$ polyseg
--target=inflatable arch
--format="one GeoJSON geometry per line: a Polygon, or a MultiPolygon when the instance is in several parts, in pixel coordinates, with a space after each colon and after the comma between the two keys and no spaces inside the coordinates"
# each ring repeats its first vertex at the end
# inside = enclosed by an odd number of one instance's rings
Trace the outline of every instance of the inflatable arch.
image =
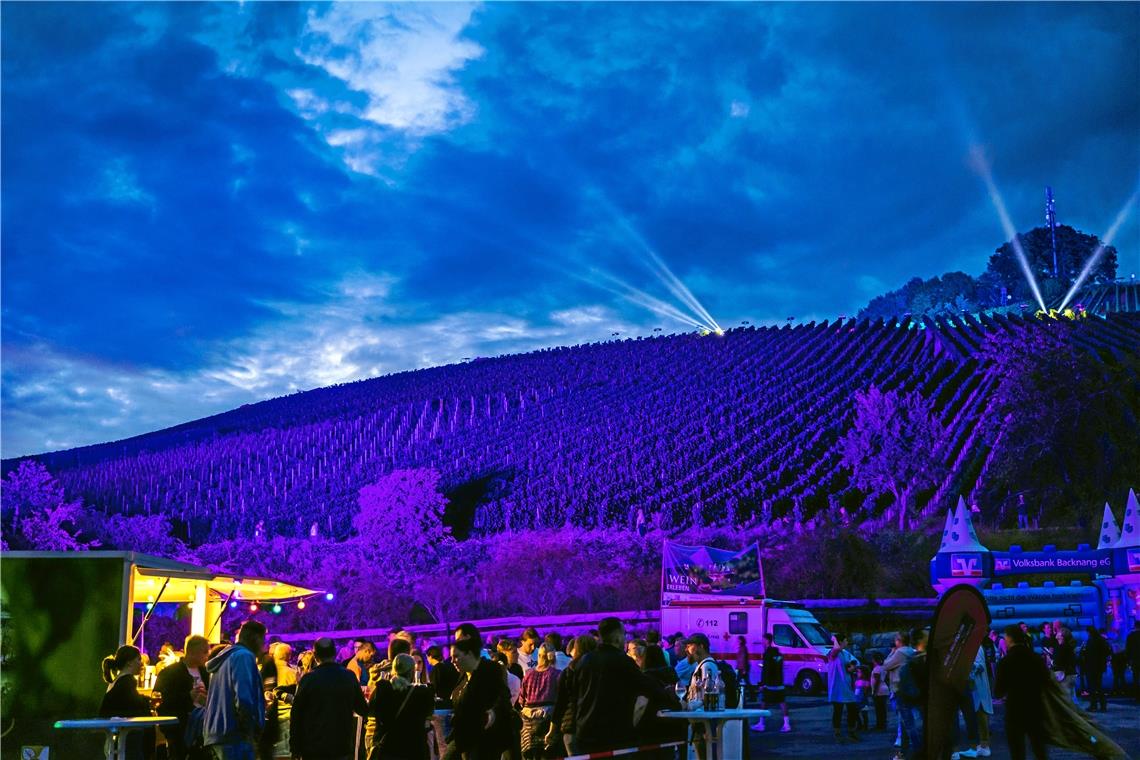
{"type": "Polygon", "coordinates": [[[1118,525],[1110,506],[1106,503],[1099,541],[1095,549],[1084,543],[1073,550],[1060,550],[1049,544],[1038,551],[1027,551],[1013,545],[1008,552],[991,551],[980,543],[963,499],[959,498],[957,509],[948,512],[940,548],[930,563],[932,585],[941,594],[955,585],[968,584],[981,590],[990,607],[995,628],[1021,621],[1035,627],[1046,621],[1060,620],[1080,636],[1088,625],[1106,629],[1109,640],[1121,643],[1140,616],[1140,509],[1135,492],[1129,490],[1122,522],[1118,525]],[[1004,576],[1031,575],[1083,574],[1088,580],[1063,585],[1047,580],[1040,587],[1021,582],[1010,588],[1000,582],[1004,576]]]}

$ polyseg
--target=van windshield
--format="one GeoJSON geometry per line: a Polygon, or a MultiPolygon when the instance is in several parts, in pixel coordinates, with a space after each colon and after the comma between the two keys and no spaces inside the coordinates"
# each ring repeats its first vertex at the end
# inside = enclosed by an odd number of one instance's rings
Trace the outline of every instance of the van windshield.
{"type": "Polygon", "coordinates": [[[811,622],[801,622],[797,621],[796,625],[805,638],[811,645],[818,646],[826,646],[831,644],[831,636],[819,623],[811,622]]]}

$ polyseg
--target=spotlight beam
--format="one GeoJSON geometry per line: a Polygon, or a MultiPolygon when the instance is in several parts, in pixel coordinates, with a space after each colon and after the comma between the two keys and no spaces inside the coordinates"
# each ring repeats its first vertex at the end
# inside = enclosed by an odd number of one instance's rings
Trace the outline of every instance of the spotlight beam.
{"type": "Polygon", "coordinates": [[[655,297],[631,285],[608,273],[592,268],[591,273],[595,278],[599,278],[613,284],[609,285],[581,274],[571,273],[573,277],[587,284],[618,296],[630,302],[647,309],[656,314],[676,320],[699,329],[708,329],[708,326],[697,321],[674,306],[655,297]]]}
{"type": "Polygon", "coordinates": [[[626,215],[622,214],[599,188],[595,188],[593,194],[595,201],[605,209],[620,228],[636,245],[650,271],[683,305],[689,309],[697,320],[703,323],[703,328],[719,333],[723,331],[719,324],[682,281],[678,278],[638,231],[633,227],[626,215]]]}
{"type": "Polygon", "coordinates": [[[1001,195],[995,183],[989,166],[982,149],[978,146],[972,146],[971,151],[971,156],[973,167],[983,180],[986,186],[992,202],[997,212],[1004,231],[1010,241],[1021,269],[1042,312],[1047,310],[1035,278],[1028,263],[1028,259],[1018,240],[1018,235],[1009,215],[1001,195]]]}
{"type": "Polygon", "coordinates": [[[1100,244],[1086,261],[1081,271],[1062,301],[1059,309],[1064,310],[1070,301],[1076,294],[1087,278],[1091,274],[1106,248],[1110,246],[1115,236],[1128,217],[1133,207],[1140,196],[1140,188],[1125,202],[1100,244]]]}

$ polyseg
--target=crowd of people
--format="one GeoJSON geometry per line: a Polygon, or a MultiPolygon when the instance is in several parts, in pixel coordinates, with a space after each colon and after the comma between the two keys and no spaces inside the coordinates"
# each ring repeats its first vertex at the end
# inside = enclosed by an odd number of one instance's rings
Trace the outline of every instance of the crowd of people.
{"type": "MultiPolygon", "coordinates": [[[[373,641],[359,640],[340,648],[326,637],[299,653],[282,641],[266,642],[266,627],[254,620],[243,623],[234,642],[212,645],[202,636],[189,636],[180,654],[165,646],[149,696],[137,689],[145,658],[134,646],[124,646],[102,663],[108,687],[100,715],[125,717],[158,714],[178,718],[178,727],[163,731],[164,743],[151,732],[136,732],[128,738],[127,756],[135,760],[226,760],[535,760],[641,746],[639,757],[669,759],[688,739],[686,723],[661,717],[660,711],[707,707],[711,698],[733,708],[750,690],[750,653],[742,636],[734,668],[710,655],[710,641],[702,632],[663,640],[655,630],[635,638],[617,618],[604,618],[593,632],[568,638],[527,628],[518,639],[502,636],[489,642],[473,624],[461,624],[444,647],[401,630],[392,631],[382,652],[373,641]]],[[[1089,712],[1106,709],[1104,679],[1109,662],[1120,687],[1129,665],[1140,702],[1140,622],[1129,636],[1122,660],[1097,630],[1091,628],[1079,649],[1070,630],[1056,622],[1033,632],[1024,624],[991,633],[977,653],[959,709],[956,759],[990,756],[994,700],[1005,700],[1005,731],[1013,760],[1026,757],[1026,742],[1039,759],[1061,731],[1055,723],[1067,719],[1045,703],[1052,690],[1073,701],[1087,694],[1089,712]]],[[[889,731],[888,706],[894,712],[896,758],[922,758],[929,675],[925,629],[897,633],[891,652],[852,653],[847,635],[836,633],[826,657],[826,688],[836,742],[860,742],[868,731],[889,731]]],[[[781,651],[769,633],[764,641],[756,693],[783,733],[791,732],[781,651]]],[[[699,729],[692,739],[699,755],[703,749],[699,729]]],[[[762,719],[751,731],[769,728],[762,719]]]]}

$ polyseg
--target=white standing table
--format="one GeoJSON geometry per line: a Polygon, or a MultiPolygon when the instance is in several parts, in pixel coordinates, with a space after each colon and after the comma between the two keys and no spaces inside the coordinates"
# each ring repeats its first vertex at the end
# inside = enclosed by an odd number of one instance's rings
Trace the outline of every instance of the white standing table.
{"type": "Polygon", "coordinates": [[[107,736],[106,748],[108,760],[127,760],[126,739],[128,734],[133,731],[178,724],[178,718],[158,716],[160,717],[136,717],[124,718],[118,717],[90,719],[62,720],[54,722],[54,729],[73,730],[103,730],[107,736]]]}
{"type": "Polygon", "coordinates": [[[699,724],[704,725],[704,760],[737,760],[743,756],[743,732],[745,722],[771,716],[771,711],[759,709],[726,709],[717,711],[694,710],[690,711],[662,711],[657,714],[660,718],[689,721],[691,733],[692,726],[699,724]]]}

